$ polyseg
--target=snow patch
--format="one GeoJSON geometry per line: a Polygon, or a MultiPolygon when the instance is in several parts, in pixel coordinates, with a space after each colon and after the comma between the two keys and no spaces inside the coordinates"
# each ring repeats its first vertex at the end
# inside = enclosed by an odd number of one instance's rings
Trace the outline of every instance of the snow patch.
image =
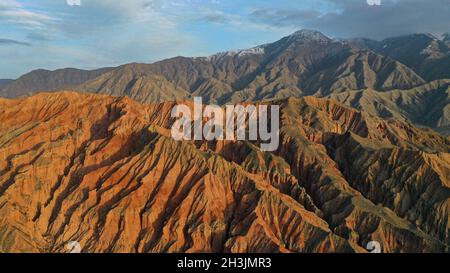
{"type": "Polygon", "coordinates": [[[229,51],[215,54],[205,58],[208,60],[211,60],[224,57],[234,57],[236,56],[241,57],[251,55],[261,55],[265,54],[265,47],[263,46],[260,46],[252,48],[243,50],[233,51],[229,51]]]}

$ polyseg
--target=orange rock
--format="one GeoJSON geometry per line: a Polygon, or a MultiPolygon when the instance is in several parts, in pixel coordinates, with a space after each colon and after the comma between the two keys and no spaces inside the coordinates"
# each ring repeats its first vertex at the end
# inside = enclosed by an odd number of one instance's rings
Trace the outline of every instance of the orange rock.
{"type": "Polygon", "coordinates": [[[80,93],[60,92],[51,94],[40,94],[20,100],[0,100],[0,252],[65,252],[68,241],[79,241],[84,252],[364,252],[367,241],[378,240],[386,252],[446,252],[449,244],[449,140],[437,134],[421,130],[400,121],[378,119],[332,101],[313,98],[278,100],[282,110],[281,147],[274,153],[261,152],[257,142],[176,142],[170,136],[172,102],[142,106],[130,99],[80,93]]]}

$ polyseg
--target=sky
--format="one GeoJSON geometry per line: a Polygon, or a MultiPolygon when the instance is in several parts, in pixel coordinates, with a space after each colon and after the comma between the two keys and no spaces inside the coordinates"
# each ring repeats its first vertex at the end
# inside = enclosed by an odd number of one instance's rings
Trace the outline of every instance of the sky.
{"type": "Polygon", "coordinates": [[[87,69],[115,66],[126,63],[139,62],[149,63],[163,59],[178,56],[206,56],[219,52],[248,48],[277,40],[298,30],[306,28],[318,30],[331,37],[339,38],[362,37],[381,39],[393,36],[414,33],[431,33],[437,36],[450,31],[450,0],[125,0],[0,0],[0,79],[15,78],[34,69],[54,69],[72,67],[87,69]]]}

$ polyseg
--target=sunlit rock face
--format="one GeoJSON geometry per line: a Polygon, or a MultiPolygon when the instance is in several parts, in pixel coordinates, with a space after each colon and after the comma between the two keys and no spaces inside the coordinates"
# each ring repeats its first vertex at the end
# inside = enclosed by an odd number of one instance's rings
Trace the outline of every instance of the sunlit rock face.
{"type": "Polygon", "coordinates": [[[400,120],[379,118],[330,100],[310,97],[283,99],[272,102],[281,106],[280,146],[276,152],[262,152],[257,143],[238,141],[214,141],[178,142],[171,139],[170,128],[174,121],[170,116],[174,102],[143,105],[128,98],[66,92],[41,94],[17,100],[0,99],[0,252],[66,252],[67,242],[78,241],[83,252],[364,252],[368,241],[379,241],[384,252],[447,252],[449,243],[450,140],[429,130],[422,130],[400,120]]]}

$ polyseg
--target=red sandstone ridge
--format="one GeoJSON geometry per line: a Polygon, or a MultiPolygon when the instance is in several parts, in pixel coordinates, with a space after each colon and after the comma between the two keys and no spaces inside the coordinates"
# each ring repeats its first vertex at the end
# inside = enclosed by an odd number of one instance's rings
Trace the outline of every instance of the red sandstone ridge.
{"type": "Polygon", "coordinates": [[[62,92],[15,100],[0,99],[0,252],[65,252],[68,241],[79,241],[83,252],[365,252],[365,245],[372,240],[380,241],[384,252],[448,252],[450,243],[449,222],[450,210],[450,140],[432,131],[422,130],[402,121],[380,119],[330,100],[311,98],[280,100],[282,120],[280,149],[272,153],[260,151],[256,142],[175,142],[167,133],[171,125],[170,112],[174,103],[143,105],[130,99],[88,94],[62,92]]]}

